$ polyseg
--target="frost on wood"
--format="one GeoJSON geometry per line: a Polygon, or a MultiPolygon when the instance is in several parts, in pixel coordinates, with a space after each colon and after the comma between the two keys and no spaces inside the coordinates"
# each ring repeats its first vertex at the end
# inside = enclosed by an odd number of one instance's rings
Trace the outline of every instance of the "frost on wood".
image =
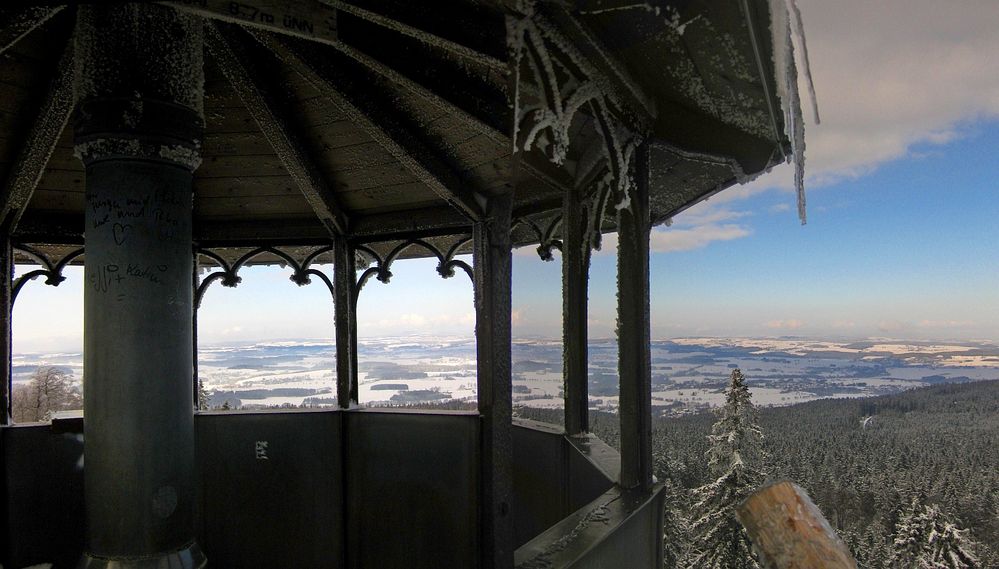
{"type": "Polygon", "coordinates": [[[148,98],[179,104],[194,110],[203,118],[203,85],[204,81],[201,18],[178,13],[171,8],[145,4],[125,4],[111,7],[84,5],[79,8],[76,36],[76,98],[81,101],[109,97],[148,98]],[[133,69],[142,69],[142,78],[136,79],[133,69]]]}
{"type": "MultiPolygon", "coordinates": [[[[721,32],[712,21],[705,17],[694,16],[681,25],[666,25],[666,31],[661,38],[671,63],[662,70],[671,89],[701,111],[721,122],[761,138],[770,138],[773,134],[773,128],[766,107],[759,99],[717,81],[710,83],[704,77],[730,77],[741,83],[752,84],[761,80],[752,72],[756,67],[746,57],[739,43],[731,34],[721,32]],[[697,28],[697,34],[690,34],[688,28],[697,28]]],[[[680,22],[679,15],[673,15],[673,21],[680,22]]]]}
{"type": "Polygon", "coordinates": [[[570,127],[577,112],[591,100],[604,96],[608,91],[597,84],[593,74],[585,74],[588,66],[584,59],[550,22],[537,13],[533,2],[520,2],[521,15],[506,17],[507,40],[511,55],[515,81],[513,141],[515,151],[539,147],[553,163],[561,165],[565,161],[570,143],[570,127]],[[521,75],[522,62],[526,62],[535,82],[527,84],[521,75]],[[529,93],[528,87],[538,90],[529,93]],[[582,73],[573,72],[578,68],[582,73]]]}
{"type": "Polygon", "coordinates": [[[164,145],[132,138],[118,137],[92,139],[76,143],[74,147],[74,156],[85,163],[104,159],[127,158],[143,158],[163,161],[178,165],[193,171],[201,164],[200,145],[193,147],[182,145],[164,145]]]}
{"type": "MultiPolygon", "coordinates": [[[[4,216],[11,210],[19,211],[26,206],[40,180],[73,109],[74,101],[72,85],[73,71],[73,43],[70,39],[59,62],[53,82],[19,154],[8,175],[7,187],[3,188],[7,210],[4,216]]],[[[14,223],[19,213],[14,213],[14,223]]]]}
{"type": "Polygon", "coordinates": [[[64,6],[38,6],[40,7],[14,8],[0,8],[0,56],[21,39],[43,24],[50,18],[64,8],[64,6]]]}
{"type": "Polygon", "coordinates": [[[588,528],[596,523],[608,524],[610,519],[608,506],[619,498],[615,497],[607,502],[599,505],[582,516],[575,526],[567,533],[560,538],[548,544],[543,550],[527,561],[517,565],[517,569],[554,569],[555,565],[554,560],[555,555],[564,550],[582,535],[588,528]]]}
{"type": "Polygon", "coordinates": [[[461,61],[473,62],[494,71],[504,74],[508,71],[507,65],[501,61],[478,52],[461,44],[443,38],[418,28],[403,24],[396,20],[339,0],[324,0],[324,4],[399,33],[413,38],[423,43],[443,50],[447,53],[453,54],[461,61]]]}
{"type": "MultiPolygon", "coordinates": [[[[518,5],[518,15],[507,16],[507,38],[515,84],[513,142],[515,152],[539,149],[555,164],[563,164],[567,158],[573,132],[573,120],[581,110],[587,109],[602,143],[598,152],[585,154],[583,173],[594,173],[583,208],[587,224],[583,246],[599,249],[601,225],[606,209],[613,205],[615,213],[629,209],[635,185],[632,172],[634,151],[644,140],[646,127],[622,101],[610,79],[596,69],[549,19],[538,12],[534,2],[525,1],[518,5]],[[526,69],[528,77],[521,74],[526,69]]],[[[630,90],[640,93],[641,89],[620,76],[630,90]]]]}

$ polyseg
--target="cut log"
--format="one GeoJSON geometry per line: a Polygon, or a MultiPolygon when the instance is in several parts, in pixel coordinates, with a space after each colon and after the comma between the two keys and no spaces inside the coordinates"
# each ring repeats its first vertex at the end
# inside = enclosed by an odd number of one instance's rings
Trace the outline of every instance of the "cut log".
{"type": "Polygon", "coordinates": [[[782,481],[765,486],[746,499],[737,509],[737,517],[745,528],[765,569],[856,569],[857,565],[845,544],[835,532],[803,489],[790,481],[782,481]]]}

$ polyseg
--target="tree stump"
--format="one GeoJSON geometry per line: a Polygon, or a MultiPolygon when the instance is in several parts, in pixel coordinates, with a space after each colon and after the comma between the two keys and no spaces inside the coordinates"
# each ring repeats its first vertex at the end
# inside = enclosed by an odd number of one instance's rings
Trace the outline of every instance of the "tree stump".
{"type": "Polygon", "coordinates": [[[767,569],[856,569],[857,565],[845,544],[827,522],[820,511],[800,487],[790,481],[781,481],[765,486],[746,499],[737,509],[737,517],[747,531],[762,564],[767,569]]]}

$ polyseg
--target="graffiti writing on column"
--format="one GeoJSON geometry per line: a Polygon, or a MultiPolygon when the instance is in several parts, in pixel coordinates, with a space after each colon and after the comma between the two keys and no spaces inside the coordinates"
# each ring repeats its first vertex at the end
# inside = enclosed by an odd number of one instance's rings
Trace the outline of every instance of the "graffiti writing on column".
{"type": "MultiPolygon", "coordinates": [[[[110,237],[114,247],[122,247],[134,240],[144,243],[173,242],[185,235],[182,211],[190,206],[180,193],[158,187],[141,197],[109,197],[95,193],[87,195],[87,221],[89,228],[110,237]]],[[[159,285],[163,285],[170,266],[166,264],[148,264],[139,259],[134,262],[127,262],[113,256],[114,263],[94,263],[86,266],[85,272],[87,284],[96,292],[107,293],[128,279],[159,285]]],[[[122,288],[115,291],[119,302],[127,297],[122,288]]]]}
{"type": "Polygon", "coordinates": [[[88,267],[86,271],[88,283],[92,286],[95,291],[103,293],[108,291],[113,283],[120,283],[124,278],[120,273],[120,269],[118,265],[114,264],[106,264],[94,267],[88,267]]]}

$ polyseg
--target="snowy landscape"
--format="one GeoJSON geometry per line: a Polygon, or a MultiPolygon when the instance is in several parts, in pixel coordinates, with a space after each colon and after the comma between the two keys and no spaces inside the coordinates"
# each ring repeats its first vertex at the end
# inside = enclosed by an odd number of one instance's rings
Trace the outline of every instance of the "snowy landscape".
{"type": "MultiPolygon", "coordinates": [[[[999,345],[987,342],[917,342],[880,338],[857,341],[826,341],[786,338],[731,339],[704,337],[653,341],[652,346],[653,408],[661,415],[683,414],[722,404],[726,382],[733,368],[742,368],[759,406],[780,406],[826,398],[855,398],[888,394],[925,385],[999,379],[999,345]]],[[[250,408],[335,405],[335,365],[333,344],[322,340],[292,340],[207,346],[200,348],[199,371],[211,407],[250,408]]],[[[365,339],[359,343],[359,396],[362,406],[416,405],[452,401],[472,402],[476,399],[475,339],[456,337],[410,336],[365,339]]],[[[522,338],[513,344],[513,394],[515,406],[559,409],[562,405],[562,358],[560,341],[522,338]]],[[[615,341],[607,339],[590,342],[589,388],[591,409],[616,412],[618,384],[615,341]]],[[[76,382],[82,377],[82,353],[21,353],[14,357],[14,383],[26,382],[38,366],[56,366],[71,371],[76,382]]]]}

